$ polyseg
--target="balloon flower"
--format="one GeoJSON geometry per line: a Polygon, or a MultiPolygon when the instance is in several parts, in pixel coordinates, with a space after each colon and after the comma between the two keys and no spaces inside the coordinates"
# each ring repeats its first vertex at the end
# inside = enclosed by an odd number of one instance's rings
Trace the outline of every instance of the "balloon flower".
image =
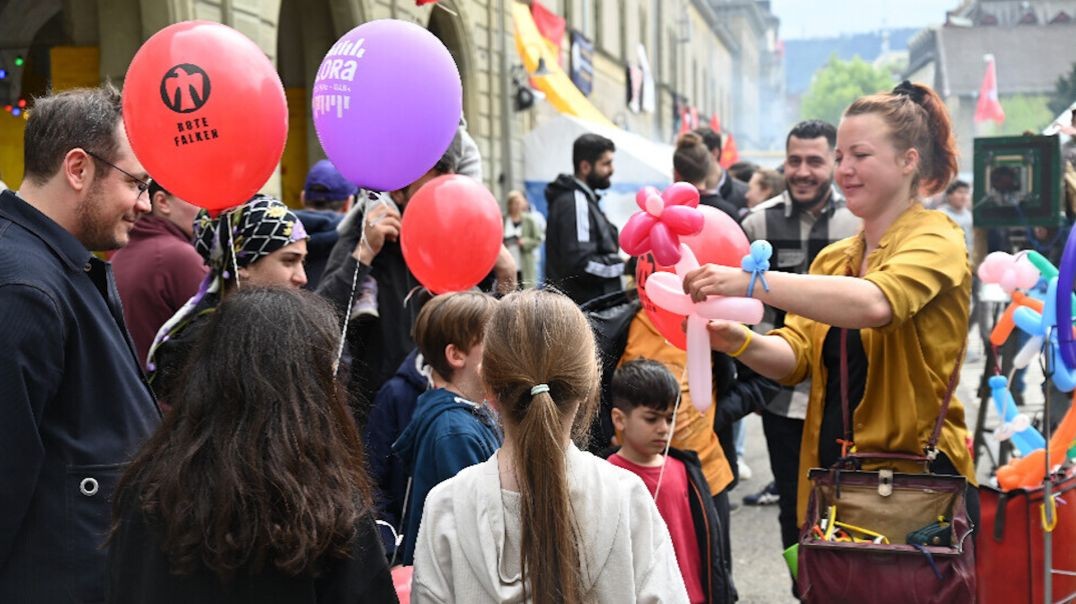
{"type": "Polygon", "coordinates": [[[664,310],[687,317],[687,373],[692,402],[702,414],[712,405],[712,378],[710,360],[711,351],[707,325],[709,321],[721,319],[751,324],[760,322],[763,312],[763,305],[758,299],[738,297],[710,296],[704,301],[696,303],[683,290],[683,277],[700,266],[693,250],[679,241],[679,236],[693,235],[702,229],[702,217],[698,210],[698,190],[686,183],[675,183],[659,196],[654,188],[643,189],[637,196],[637,202],[643,210],[630,218],[620,239],[621,247],[627,252],[637,256],[652,252],[660,263],[674,264],[676,273],[656,272],[648,277],[646,290],[655,305],[664,310]],[[698,214],[698,219],[690,217],[692,213],[698,214]]]}
{"type": "Polygon", "coordinates": [[[703,228],[703,215],[696,209],[700,200],[697,189],[688,183],[678,182],[668,187],[664,193],[659,193],[655,187],[645,187],[636,194],[636,201],[641,210],[630,217],[622,230],[619,242],[624,251],[633,256],[641,256],[651,251],[660,265],[675,265],[681,260],[680,237],[698,234],[703,228]]]}

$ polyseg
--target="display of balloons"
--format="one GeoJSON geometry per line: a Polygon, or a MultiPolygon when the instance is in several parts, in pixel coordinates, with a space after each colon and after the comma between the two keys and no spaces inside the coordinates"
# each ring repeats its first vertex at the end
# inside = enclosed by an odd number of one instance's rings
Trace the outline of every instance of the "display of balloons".
{"type": "Polygon", "coordinates": [[[631,256],[640,256],[652,250],[657,262],[666,265],[674,265],[680,261],[680,236],[696,235],[703,229],[703,215],[695,210],[699,203],[699,193],[695,186],[679,181],[667,188],[664,193],[659,193],[655,187],[645,187],[636,194],[636,202],[642,211],[633,214],[620,232],[619,241],[621,248],[631,256]]]}
{"type": "MultiPolygon", "coordinates": [[[[1047,448],[1040,448],[1032,453],[1013,461],[997,470],[997,476],[998,482],[1002,489],[1007,491],[1017,488],[1032,488],[1042,485],[1045,473],[1047,448]]],[[[1076,412],[1071,406],[1051,437],[1048,448],[1051,471],[1065,460],[1069,448],[1076,439],[1076,412]]]]}
{"type": "Polygon", "coordinates": [[[445,175],[433,179],[420,188],[409,201],[403,214],[400,239],[404,259],[408,267],[422,285],[436,294],[471,289],[488,275],[494,266],[502,245],[503,224],[499,206],[492,194],[482,185],[473,179],[460,175],[445,175]]]}
{"type": "Polygon", "coordinates": [[[357,186],[376,191],[390,191],[403,188],[417,180],[436,164],[453,140],[462,116],[462,85],[456,64],[444,44],[428,30],[410,22],[388,19],[367,22],[351,30],[334,44],[323,59],[314,82],[311,103],[315,128],[323,150],[339,171],[357,186]]]}
{"type": "MultiPolygon", "coordinates": [[[[680,242],[690,248],[700,264],[718,264],[740,268],[743,257],[749,253],[749,243],[743,231],[733,219],[723,212],[710,206],[701,205],[696,208],[703,215],[703,228],[698,234],[679,238],[680,242]]],[[[658,308],[647,294],[646,284],[650,275],[656,272],[675,272],[674,266],[659,264],[651,253],[639,257],[636,270],[636,283],[641,304],[651,322],[661,335],[672,344],[683,351],[687,349],[686,335],[683,329],[683,323],[686,317],[658,308]]]]}
{"type": "Polygon", "coordinates": [[[136,53],[127,70],[122,95],[123,122],[133,151],[152,179],[177,197],[215,212],[247,201],[267,182],[279,163],[287,137],[288,113],[283,87],[274,65],[256,43],[228,26],[206,21],[189,21],[170,25],[150,37],[136,53]]]}

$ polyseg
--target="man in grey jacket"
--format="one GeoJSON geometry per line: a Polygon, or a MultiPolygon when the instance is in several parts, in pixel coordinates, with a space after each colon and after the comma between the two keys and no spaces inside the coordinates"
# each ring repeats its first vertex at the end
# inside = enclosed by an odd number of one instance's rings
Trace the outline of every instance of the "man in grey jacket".
{"type": "MultiPolygon", "coordinates": [[[[767,240],[773,247],[772,270],[807,274],[814,259],[822,249],[831,243],[857,234],[862,222],[847,209],[843,197],[834,185],[836,128],[826,122],[811,120],[795,125],[787,137],[784,171],[787,186],[785,193],[756,206],[741,223],[750,240],[767,240]]],[[[744,502],[749,505],[771,503],[777,498],[783,545],[786,549],[798,541],[796,517],[797,486],[799,461],[800,445],[810,388],[809,379],[794,388],[783,388],[763,412],[763,423],[774,481],[759,493],[745,497],[744,502]]],[[[784,325],[784,313],[767,307],[767,324],[761,331],[784,325]]]]}

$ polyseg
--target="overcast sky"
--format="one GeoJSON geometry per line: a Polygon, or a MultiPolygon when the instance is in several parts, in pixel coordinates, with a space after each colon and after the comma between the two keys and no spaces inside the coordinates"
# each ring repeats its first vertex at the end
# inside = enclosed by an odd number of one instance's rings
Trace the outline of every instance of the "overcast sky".
{"type": "Polygon", "coordinates": [[[772,11],[781,19],[780,36],[785,39],[828,37],[844,34],[878,30],[886,28],[923,27],[944,22],[945,12],[960,5],[960,0],[771,0],[772,11]]]}

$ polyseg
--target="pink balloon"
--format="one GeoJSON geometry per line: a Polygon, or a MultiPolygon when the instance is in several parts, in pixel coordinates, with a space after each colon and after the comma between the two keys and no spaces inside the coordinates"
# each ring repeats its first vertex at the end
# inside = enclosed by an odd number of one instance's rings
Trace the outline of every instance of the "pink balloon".
{"type": "Polygon", "coordinates": [[[1018,288],[1026,290],[1033,288],[1038,282],[1041,274],[1026,256],[1021,256],[1014,264],[1012,268],[1014,275],[1014,285],[1018,288]]]}
{"type": "Polygon", "coordinates": [[[622,249],[627,253],[633,256],[645,254],[650,248],[650,232],[658,220],[646,212],[638,212],[627,222],[621,230],[619,240],[622,249]]]}
{"type": "Polygon", "coordinates": [[[660,197],[661,193],[658,189],[652,186],[646,186],[638,191],[636,197],[636,203],[641,210],[646,211],[647,209],[647,199],[651,196],[656,196],[660,197]]]}
{"type": "Polygon", "coordinates": [[[692,403],[700,413],[705,413],[711,405],[713,400],[710,349],[710,342],[706,320],[697,315],[689,315],[686,332],[688,349],[687,364],[688,380],[692,403]],[[691,354],[691,351],[700,351],[706,354],[691,354]]]}
{"type": "Polygon", "coordinates": [[[696,208],[699,204],[699,194],[698,190],[695,186],[685,182],[676,182],[665,190],[662,194],[662,197],[665,202],[666,206],[675,205],[681,205],[696,208]]]}
{"type": "Polygon", "coordinates": [[[999,283],[1006,266],[1012,262],[1012,255],[1006,252],[999,251],[988,254],[979,267],[978,274],[981,280],[988,283],[999,283]]]}
{"type": "Polygon", "coordinates": [[[665,272],[655,272],[647,279],[647,293],[658,307],[675,313],[679,315],[691,315],[695,310],[695,305],[688,296],[684,294],[682,281],[676,274],[665,272]]]}
{"type": "Polygon", "coordinates": [[[656,260],[662,264],[679,262],[681,256],[678,238],[672,233],[665,223],[657,222],[650,230],[650,243],[656,260]]]}
{"type": "Polygon", "coordinates": [[[695,312],[709,319],[721,319],[734,321],[747,324],[757,324],[763,319],[764,307],[760,300],[752,298],[730,297],[719,297],[715,296],[697,304],[695,312]]]}
{"type": "Polygon", "coordinates": [[[672,228],[676,232],[688,236],[696,235],[703,229],[704,223],[704,215],[695,208],[674,205],[665,207],[661,215],[661,220],[672,228]]]}

